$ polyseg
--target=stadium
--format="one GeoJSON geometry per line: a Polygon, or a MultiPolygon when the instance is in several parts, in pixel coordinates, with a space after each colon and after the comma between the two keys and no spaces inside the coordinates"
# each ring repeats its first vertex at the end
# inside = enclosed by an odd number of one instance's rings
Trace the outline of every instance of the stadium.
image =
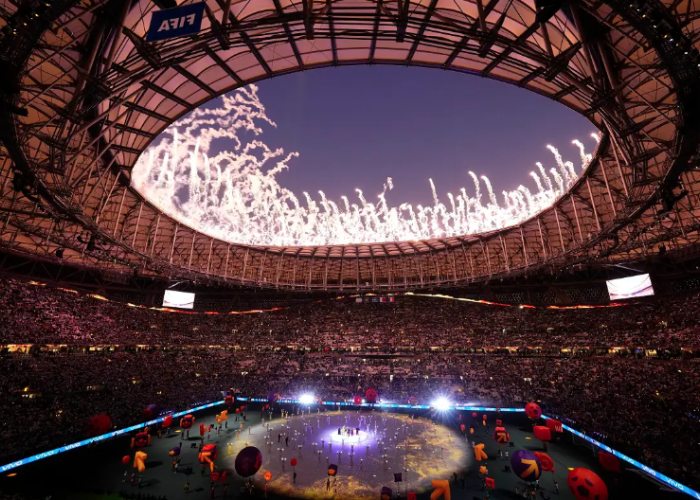
{"type": "Polygon", "coordinates": [[[700,224],[700,7],[693,0],[325,0],[206,0],[6,0],[0,8],[0,379],[1,395],[0,500],[83,500],[215,498],[461,499],[559,498],[573,500],[700,498],[700,330],[700,224]],[[429,68],[502,82],[539,95],[586,118],[597,130],[592,154],[578,141],[582,165],[577,170],[552,147],[558,168],[531,172],[536,192],[522,186],[497,200],[489,179],[470,172],[477,196],[465,192],[441,202],[432,183],[434,206],[391,205],[383,196],[393,187],[389,178],[377,202],[306,198],[305,203],[273,180],[292,158],[256,142],[231,155],[208,149],[221,136],[236,141],[269,122],[255,84],[320,68],[363,65],[429,68]]]}

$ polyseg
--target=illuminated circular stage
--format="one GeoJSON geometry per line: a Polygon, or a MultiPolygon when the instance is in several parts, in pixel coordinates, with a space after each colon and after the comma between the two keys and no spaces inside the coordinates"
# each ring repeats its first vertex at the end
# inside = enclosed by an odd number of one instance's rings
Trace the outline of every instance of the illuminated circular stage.
{"type": "Polygon", "coordinates": [[[236,453],[247,445],[259,447],[263,455],[263,465],[255,477],[256,484],[263,489],[265,472],[270,472],[273,476],[267,483],[268,491],[291,497],[312,498],[377,499],[383,487],[392,488],[394,496],[411,491],[419,492],[428,489],[432,479],[448,479],[453,472],[464,470],[473,459],[465,439],[455,431],[426,419],[412,420],[409,416],[376,412],[333,412],[290,417],[286,419],[278,418],[252,428],[250,434],[244,432],[232,444],[233,452],[226,460],[225,467],[232,467],[236,453]],[[336,476],[329,476],[329,470],[333,465],[337,466],[336,476]],[[296,467],[291,467],[292,459],[296,459],[296,467]]]}

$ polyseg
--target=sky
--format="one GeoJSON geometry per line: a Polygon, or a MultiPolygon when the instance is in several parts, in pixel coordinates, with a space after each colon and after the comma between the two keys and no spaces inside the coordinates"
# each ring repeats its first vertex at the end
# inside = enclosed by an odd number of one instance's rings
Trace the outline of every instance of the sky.
{"type": "Polygon", "coordinates": [[[278,77],[258,83],[259,95],[269,117],[277,123],[277,128],[265,127],[261,139],[271,147],[282,147],[286,152],[298,151],[301,157],[291,160],[290,170],[277,176],[280,183],[300,196],[306,190],[316,198],[320,189],[331,199],[337,200],[344,194],[354,198],[354,188],[361,188],[368,200],[380,193],[387,177],[392,177],[394,188],[387,197],[390,202],[432,205],[432,195],[428,179],[433,178],[439,196],[446,198],[446,192],[457,193],[460,187],[473,188],[468,171],[490,177],[496,193],[516,189],[521,183],[533,190],[536,186],[528,174],[540,160],[547,170],[557,165],[545,145],[551,144],[580,171],[579,153],[571,140],[580,139],[590,154],[596,143],[589,135],[597,130],[589,121],[561,104],[512,85],[460,73],[423,68],[386,66],[355,66],[320,69],[278,77]]]}

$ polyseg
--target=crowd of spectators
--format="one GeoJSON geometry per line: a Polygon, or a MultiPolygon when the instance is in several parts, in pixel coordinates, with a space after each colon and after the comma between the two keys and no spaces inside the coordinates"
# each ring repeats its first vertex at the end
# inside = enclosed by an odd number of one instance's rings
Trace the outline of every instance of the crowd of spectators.
{"type": "Polygon", "coordinates": [[[696,485],[700,456],[692,436],[700,436],[700,365],[695,357],[650,356],[652,347],[679,353],[682,347],[698,346],[697,321],[700,303],[698,296],[616,308],[560,311],[505,308],[418,297],[399,297],[392,303],[339,300],[268,313],[224,316],[177,314],[138,308],[7,279],[0,289],[0,333],[5,349],[0,368],[0,392],[9,396],[0,400],[0,424],[5,444],[0,455],[7,458],[66,444],[84,436],[86,422],[93,414],[108,413],[117,428],[143,421],[142,410],[153,402],[165,410],[179,410],[222,398],[222,392],[231,389],[246,396],[264,396],[272,390],[292,398],[308,392],[326,400],[345,400],[375,388],[382,400],[405,403],[411,395],[427,405],[441,395],[456,403],[508,407],[540,400],[544,411],[681,481],[696,485]],[[556,356],[505,355],[485,348],[492,346],[552,346],[590,350],[572,357],[560,351],[556,356]],[[12,353],[10,342],[42,345],[109,346],[101,350],[34,350],[27,354],[12,353]],[[635,355],[622,356],[597,348],[646,347],[635,355]],[[117,345],[147,346],[125,350],[117,345]]]}
{"type": "Polygon", "coordinates": [[[620,307],[568,310],[491,306],[447,299],[407,296],[392,297],[396,302],[357,302],[352,298],[325,301],[269,312],[245,314],[184,314],[129,306],[62,289],[0,278],[0,344],[135,345],[213,345],[236,346],[249,350],[304,349],[410,351],[479,349],[487,347],[594,348],[630,347],[648,349],[700,348],[700,328],[696,321],[700,311],[700,294],[695,294],[679,299],[657,301],[620,307]]]}

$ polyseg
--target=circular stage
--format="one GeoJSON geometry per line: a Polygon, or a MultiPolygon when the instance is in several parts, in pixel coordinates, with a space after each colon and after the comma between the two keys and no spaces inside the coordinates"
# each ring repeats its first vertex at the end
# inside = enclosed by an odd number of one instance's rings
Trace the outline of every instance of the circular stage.
{"type": "Polygon", "coordinates": [[[266,482],[268,491],[291,497],[316,498],[377,499],[383,487],[392,488],[394,496],[411,491],[419,492],[429,488],[431,480],[448,478],[453,472],[463,470],[473,459],[465,439],[459,433],[426,419],[413,419],[405,415],[371,412],[335,412],[331,413],[315,413],[274,419],[252,428],[250,433],[243,433],[231,443],[232,452],[222,465],[232,467],[238,451],[246,446],[256,446],[263,453],[263,465],[255,477],[256,485],[262,489],[266,482]],[[337,467],[336,476],[328,476],[333,465],[337,467]],[[264,478],[266,471],[273,475],[267,483],[264,478]],[[292,459],[296,459],[296,467],[291,466],[292,459]]]}

